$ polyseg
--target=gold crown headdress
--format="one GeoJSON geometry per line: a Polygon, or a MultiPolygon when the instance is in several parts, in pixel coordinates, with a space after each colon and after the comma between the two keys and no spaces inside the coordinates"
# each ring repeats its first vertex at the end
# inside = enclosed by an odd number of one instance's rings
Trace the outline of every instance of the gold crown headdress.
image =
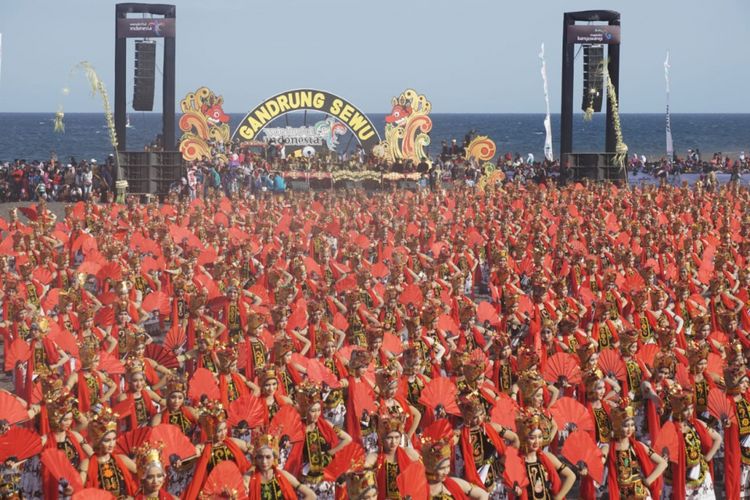
{"type": "Polygon", "coordinates": [[[686,391],[678,387],[669,392],[669,400],[672,411],[672,417],[673,421],[681,421],[684,419],[683,414],[688,407],[693,404],[693,393],[690,391],[686,391]]]}
{"type": "Polygon", "coordinates": [[[382,341],[384,336],[384,332],[382,328],[378,327],[371,327],[366,329],[367,344],[371,344],[378,340],[382,341]]]}
{"type": "Polygon", "coordinates": [[[402,365],[406,368],[416,368],[422,365],[424,361],[424,359],[420,350],[416,348],[408,348],[403,351],[402,356],[402,365]]]}
{"type": "Polygon", "coordinates": [[[272,380],[278,380],[278,373],[276,369],[273,365],[268,365],[265,367],[256,369],[256,375],[257,375],[261,385],[264,385],[267,381],[272,380]]]}
{"type": "Polygon", "coordinates": [[[522,447],[527,443],[530,436],[535,430],[540,430],[544,433],[546,430],[546,423],[537,412],[526,410],[521,410],[516,417],[516,432],[519,438],[522,447]]]}
{"type": "Polygon", "coordinates": [[[677,362],[675,355],[670,351],[666,352],[664,351],[660,351],[656,353],[653,362],[653,367],[655,371],[658,371],[665,368],[669,370],[672,375],[675,373],[677,362]]]}
{"type": "Polygon", "coordinates": [[[215,350],[216,356],[218,361],[219,367],[222,371],[229,371],[233,363],[237,361],[238,357],[238,352],[235,347],[223,344],[218,344],[215,350]]]}
{"type": "Polygon", "coordinates": [[[690,341],[688,345],[687,350],[687,356],[689,363],[691,371],[696,369],[697,365],[703,360],[707,360],[709,352],[708,344],[704,343],[699,343],[690,341]]]}
{"type": "Polygon", "coordinates": [[[462,367],[462,373],[467,382],[476,382],[486,371],[486,363],[483,354],[471,353],[466,360],[462,367]]]}
{"type": "Polygon", "coordinates": [[[139,345],[144,345],[147,343],[148,337],[147,333],[143,330],[139,328],[134,330],[127,332],[126,343],[126,351],[131,352],[135,351],[139,345]]]}
{"type": "Polygon", "coordinates": [[[141,357],[130,355],[126,357],[124,362],[125,368],[129,376],[144,372],[145,368],[145,360],[141,357]]]}
{"type": "Polygon", "coordinates": [[[612,427],[615,437],[623,437],[622,428],[627,420],[635,418],[635,408],[630,403],[629,399],[622,399],[620,404],[612,408],[610,412],[610,418],[612,425],[612,427]]]}
{"type": "Polygon", "coordinates": [[[274,458],[277,459],[279,455],[279,451],[280,441],[279,437],[272,434],[265,428],[261,428],[253,437],[253,447],[255,451],[257,451],[265,447],[270,448],[274,454],[274,458]]]}
{"type": "Polygon", "coordinates": [[[482,400],[477,392],[471,392],[462,397],[458,404],[465,421],[471,420],[474,417],[485,410],[482,400]]]}
{"type": "Polygon", "coordinates": [[[667,351],[672,349],[675,338],[675,332],[673,328],[665,327],[657,329],[657,337],[658,343],[661,349],[667,351]]]}
{"type": "Polygon", "coordinates": [[[521,373],[518,381],[518,385],[524,404],[529,404],[536,393],[545,386],[545,382],[539,373],[534,370],[530,370],[521,373]]]}
{"type": "Polygon", "coordinates": [[[598,352],[597,345],[587,342],[578,346],[576,352],[580,360],[582,366],[588,364],[590,359],[594,355],[598,352]]]}
{"type": "Polygon", "coordinates": [[[376,371],[376,384],[382,395],[382,393],[398,385],[399,377],[399,372],[394,366],[390,364],[376,371]]]}
{"type": "Polygon", "coordinates": [[[63,388],[54,399],[50,398],[51,394],[45,394],[45,400],[48,414],[48,418],[50,426],[54,431],[58,431],[62,430],[61,424],[64,416],[74,411],[76,401],[68,391],[63,388]]]}
{"type": "Polygon", "coordinates": [[[378,433],[382,439],[383,438],[392,432],[404,433],[406,418],[406,414],[402,412],[392,413],[387,410],[377,412],[377,425],[378,433]]]}
{"type": "Polygon", "coordinates": [[[726,394],[734,396],[741,393],[741,388],[742,380],[748,376],[745,367],[729,366],[724,369],[724,380],[726,388],[726,394]]]}
{"type": "Polygon", "coordinates": [[[596,387],[600,380],[602,380],[596,371],[586,371],[583,376],[583,380],[586,390],[586,394],[587,398],[591,401],[595,397],[596,391],[596,387]]]}
{"type": "Polygon", "coordinates": [[[302,414],[306,414],[309,408],[318,403],[322,402],[320,386],[309,381],[304,381],[296,388],[295,395],[295,400],[302,414]]]}
{"type": "Polygon", "coordinates": [[[359,500],[372,489],[377,489],[377,482],[374,470],[361,470],[359,471],[350,471],[347,475],[347,479],[346,483],[347,487],[347,493],[349,497],[354,500],[359,500]]]}
{"type": "Polygon", "coordinates": [[[367,351],[363,349],[354,349],[351,353],[349,364],[349,368],[353,370],[360,368],[366,368],[370,364],[371,360],[371,354],[367,351]]]}
{"type": "Polygon", "coordinates": [[[164,471],[164,466],[161,460],[161,451],[165,445],[161,442],[152,444],[148,442],[146,442],[135,448],[135,459],[137,470],[137,475],[140,480],[143,480],[147,475],[150,468],[156,465],[160,470],[164,471]]]}
{"type": "Polygon", "coordinates": [[[175,373],[174,372],[168,375],[166,386],[166,393],[167,395],[178,392],[185,394],[187,393],[188,386],[187,381],[185,374],[175,373]]]}
{"type": "Polygon", "coordinates": [[[90,414],[88,425],[88,434],[94,444],[98,444],[103,439],[105,435],[111,432],[116,432],[118,425],[117,421],[119,417],[118,413],[114,413],[112,409],[108,407],[99,407],[98,410],[94,410],[90,414]]]}
{"type": "Polygon", "coordinates": [[[259,328],[264,323],[264,319],[262,315],[258,313],[252,312],[247,317],[248,332],[252,332],[259,328]]]}
{"type": "Polygon", "coordinates": [[[214,401],[209,401],[199,406],[199,423],[201,428],[209,439],[213,439],[216,435],[217,430],[220,424],[226,420],[226,411],[221,403],[214,401]]]}
{"type": "Polygon", "coordinates": [[[620,335],[620,350],[622,354],[630,355],[630,347],[633,345],[638,343],[639,339],[637,332],[631,330],[627,330],[620,335]]]}
{"type": "Polygon", "coordinates": [[[518,370],[522,372],[530,369],[535,366],[538,367],[540,360],[539,355],[533,350],[526,347],[521,347],[518,352],[517,360],[518,370]]]}
{"type": "Polygon", "coordinates": [[[288,338],[282,338],[276,340],[273,346],[274,356],[276,362],[279,362],[283,357],[286,354],[294,351],[294,346],[292,340],[288,338]]]}
{"type": "Polygon", "coordinates": [[[729,343],[729,349],[726,350],[726,356],[727,364],[734,364],[739,363],[744,364],[744,353],[743,346],[738,339],[735,339],[729,343]]]}
{"type": "Polygon", "coordinates": [[[421,450],[426,472],[434,474],[437,470],[440,463],[447,459],[451,458],[452,445],[447,439],[441,439],[436,441],[427,441],[423,442],[421,450]]]}

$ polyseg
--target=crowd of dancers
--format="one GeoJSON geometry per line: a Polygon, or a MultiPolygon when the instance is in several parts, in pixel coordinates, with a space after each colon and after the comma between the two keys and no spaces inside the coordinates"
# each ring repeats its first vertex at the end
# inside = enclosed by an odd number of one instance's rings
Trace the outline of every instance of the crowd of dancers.
{"type": "Polygon", "coordinates": [[[737,499],[750,497],[750,386],[746,357],[750,348],[750,191],[735,184],[722,188],[650,186],[628,189],[607,185],[530,186],[511,184],[428,192],[328,191],[228,198],[212,192],[205,198],[142,204],[133,197],[125,205],[78,202],[58,219],[43,202],[0,219],[0,265],[3,360],[11,390],[0,392],[0,495],[4,498],[94,498],[381,499],[518,498],[737,499]]]}

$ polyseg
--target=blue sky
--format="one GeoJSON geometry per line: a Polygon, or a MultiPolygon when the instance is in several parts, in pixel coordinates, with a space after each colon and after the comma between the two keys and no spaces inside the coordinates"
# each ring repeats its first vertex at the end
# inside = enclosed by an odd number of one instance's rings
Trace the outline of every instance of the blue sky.
{"type": "MultiPolygon", "coordinates": [[[[544,112],[538,55],[540,43],[545,42],[552,112],[559,112],[562,16],[566,10],[615,9],[622,13],[621,111],[626,112],[664,112],[663,63],[667,49],[671,50],[672,78],[672,108],[674,112],[750,112],[747,89],[750,78],[750,0],[630,0],[626,1],[498,0],[375,0],[177,0],[177,98],[205,84],[224,97],[227,112],[246,112],[263,99],[283,90],[306,87],[324,89],[343,96],[367,112],[388,112],[391,98],[410,86],[431,98],[434,112],[544,112]]],[[[69,75],[71,67],[85,59],[94,65],[114,96],[114,0],[0,0],[0,32],[2,36],[2,66],[0,76],[0,112],[49,112],[63,104],[67,112],[100,112],[102,103],[90,96],[82,74],[69,75]],[[64,97],[60,89],[67,86],[72,92],[64,97]]],[[[129,70],[128,101],[132,98],[132,74],[129,70]]],[[[576,91],[576,109],[580,108],[580,91],[576,91]]],[[[156,103],[160,103],[159,78],[156,103]]]]}

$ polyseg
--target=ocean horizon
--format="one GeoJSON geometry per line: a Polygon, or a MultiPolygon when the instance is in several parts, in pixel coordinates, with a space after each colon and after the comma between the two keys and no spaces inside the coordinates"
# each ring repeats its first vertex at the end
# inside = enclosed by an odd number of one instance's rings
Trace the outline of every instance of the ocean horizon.
{"type": "MultiPolygon", "coordinates": [[[[112,152],[103,113],[65,113],[65,133],[55,133],[53,126],[55,112],[0,113],[0,162],[24,159],[31,161],[48,159],[53,151],[62,160],[67,161],[69,157],[103,159],[112,152]]],[[[543,157],[544,136],[543,113],[431,113],[432,127],[428,151],[431,156],[439,155],[442,141],[458,140],[459,144],[470,129],[495,141],[498,154],[532,154],[538,159],[543,157]]],[[[678,156],[684,156],[689,148],[699,148],[704,159],[719,151],[734,158],[744,151],[750,151],[750,113],[672,113],[671,122],[675,151],[678,156]]],[[[665,156],[665,113],[622,113],[621,120],[624,142],[628,145],[629,154],[644,155],[651,160],[665,156]]],[[[573,117],[573,149],[577,152],[600,152],[604,149],[605,113],[595,114],[592,121],[586,122],[580,112],[573,117]]],[[[130,112],[129,117],[131,128],[127,129],[127,151],[141,151],[161,132],[161,115],[156,113],[130,112]]],[[[273,122],[274,126],[289,126],[310,125],[324,116],[320,113],[295,113],[279,117],[273,122]]],[[[553,152],[556,158],[559,151],[559,113],[552,113],[553,152]]],[[[381,135],[385,125],[385,113],[367,113],[381,135]]],[[[230,117],[230,128],[232,133],[247,113],[227,113],[230,117]]],[[[352,150],[357,143],[343,135],[338,151],[352,150]]],[[[177,142],[181,135],[178,127],[177,142]]]]}

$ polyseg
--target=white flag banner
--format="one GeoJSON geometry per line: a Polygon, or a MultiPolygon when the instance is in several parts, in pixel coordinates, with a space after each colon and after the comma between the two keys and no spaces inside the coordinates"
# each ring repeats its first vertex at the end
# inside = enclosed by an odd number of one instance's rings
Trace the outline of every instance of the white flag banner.
{"type": "Polygon", "coordinates": [[[669,52],[668,50],[664,64],[666,87],[666,153],[669,161],[672,161],[674,154],[674,150],[671,127],[671,122],[669,102],[670,98],[670,79],[669,72],[670,68],[669,57],[669,52]]]}
{"type": "Polygon", "coordinates": [[[544,94],[546,106],[546,115],[544,121],[544,125],[546,137],[545,138],[544,153],[545,157],[549,162],[553,161],[552,138],[551,126],[550,107],[548,88],[548,84],[546,68],[546,63],[544,57],[544,44],[542,43],[539,57],[541,60],[541,73],[543,81],[544,94]]]}

